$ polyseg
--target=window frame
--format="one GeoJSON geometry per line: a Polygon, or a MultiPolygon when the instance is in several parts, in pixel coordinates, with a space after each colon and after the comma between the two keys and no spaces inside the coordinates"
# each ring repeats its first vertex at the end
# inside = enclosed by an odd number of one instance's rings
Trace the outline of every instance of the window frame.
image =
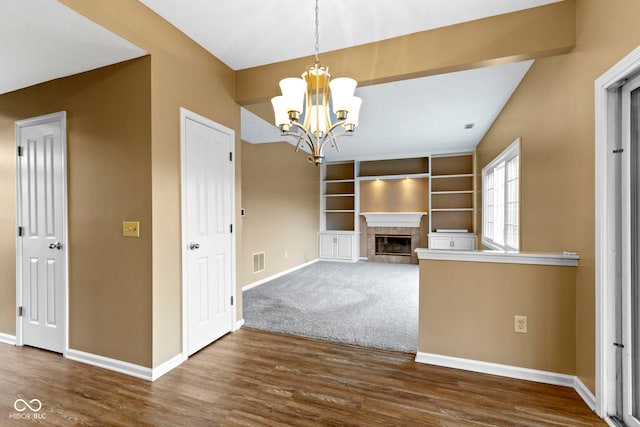
{"type": "MultiPolygon", "coordinates": [[[[520,138],[520,136],[482,169],[482,244],[490,249],[509,251],[519,251],[521,238],[520,227],[520,217],[521,193],[520,189],[521,177],[520,138]],[[517,222],[517,247],[507,245],[507,228],[505,223],[502,228],[504,245],[498,243],[494,240],[494,236],[488,237],[486,234],[487,227],[488,199],[485,186],[487,176],[503,163],[506,167],[507,163],[517,157],[517,184],[516,188],[517,200],[516,214],[517,222]]],[[[503,184],[504,192],[503,191],[504,216],[503,218],[507,219],[507,210],[508,204],[506,200],[507,188],[507,175],[505,171],[505,176],[503,184]]]]}

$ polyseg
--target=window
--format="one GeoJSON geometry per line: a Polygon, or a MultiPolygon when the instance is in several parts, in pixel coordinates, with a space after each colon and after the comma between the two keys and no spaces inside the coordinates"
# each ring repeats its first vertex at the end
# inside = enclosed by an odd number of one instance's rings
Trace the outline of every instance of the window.
{"type": "Polygon", "coordinates": [[[518,138],[497,157],[482,169],[483,185],[482,195],[483,205],[483,221],[482,244],[493,249],[510,250],[519,250],[519,154],[520,138],[518,138]]]}

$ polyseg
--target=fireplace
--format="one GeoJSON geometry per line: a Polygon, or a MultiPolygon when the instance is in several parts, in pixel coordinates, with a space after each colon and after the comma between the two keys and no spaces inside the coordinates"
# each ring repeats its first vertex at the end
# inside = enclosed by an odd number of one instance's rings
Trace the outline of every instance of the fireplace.
{"type": "Polygon", "coordinates": [[[401,235],[375,234],[375,255],[407,256],[412,256],[411,247],[411,235],[401,235]]]}

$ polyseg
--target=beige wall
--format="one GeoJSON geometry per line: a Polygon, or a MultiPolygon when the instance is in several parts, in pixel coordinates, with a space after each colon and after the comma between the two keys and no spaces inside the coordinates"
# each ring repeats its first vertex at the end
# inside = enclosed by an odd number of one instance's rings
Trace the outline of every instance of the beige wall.
{"type": "Polygon", "coordinates": [[[640,29],[633,18],[640,13],[640,3],[632,0],[605,2],[597,0],[581,0],[576,3],[577,44],[570,54],[537,60],[491,129],[478,147],[477,153],[479,169],[517,137],[522,137],[521,151],[522,249],[532,251],[574,250],[580,253],[580,265],[577,270],[576,293],[576,373],[591,390],[595,392],[595,262],[594,235],[595,231],[594,120],[594,81],[640,43],[640,29]]]}
{"type": "Polygon", "coordinates": [[[575,375],[575,267],[546,266],[466,262],[420,260],[419,317],[419,352],[432,353],[571,375],[575,375]],[[524,334],[514,332],[514,315],[527,315],[528,333],[524,334]]]}
{"type": "Polygon", "coordinates": [[[15,154],[14,121],[63,110],[67,112],[68,155],[69,293],[69,342],[71,348],[146,366],[151,366],[151,149],[151,106],[150,57],[140,59],[57,80],[0,96],[0,160],[2,164],[0,179],[2,214],[0,228],[0,331],[15,336],[15,247],[16,243],[15,154]],[[139,239],[121,237],[122,220],[140,220],[141,235],[139,239]]]}
{"type": "Polygon", "coordinates": [[[371,180],[366,180],[360,181],[360,212],[428,212],[428,178],[420,178],[418,179],[371,180]]]}
{"type": "Polygon", "coordinates": [[[320,175],[318,167],[306,160],[307,154],[301,152],[295,153],[293,146],[285,142],[268,144],[250,144],[243,141],[242,174],[243,191],[242,207],[246,209],[246,215],[241,221],[243,232],[242,251],[238,261],[240,282],[244,286],[317,258],[317,235],[319,228],[320,175]],[[252,254],[265,251],[265,271],[253,274],[252,254]]]}
{"type": "MultiPolygon", "coordinates": [[[[182,325],[181,320],[180,160],[179,108],[184,107],[230,128],[236,130],[236,159],[241,158],[240,133],[240,110],[234,100],[235,92],[235,75],[233,71],[198,45],[136,0],[114,0],[107,2],[96,0],[61,0],[61,2],[147,51],[151,56],[151,130],[152,134],[151,159],[152,216],[153,220],[152,265],[153,288],[152,292],[153,366],[157,366],[181,352],[182,325]]],[[[236,161],[236,200],[240,200],[241,190],[240,162],[236,161]]],[[[238,226],[236,235],[237,241],[241,242],[241,230],[238,226]]]]}

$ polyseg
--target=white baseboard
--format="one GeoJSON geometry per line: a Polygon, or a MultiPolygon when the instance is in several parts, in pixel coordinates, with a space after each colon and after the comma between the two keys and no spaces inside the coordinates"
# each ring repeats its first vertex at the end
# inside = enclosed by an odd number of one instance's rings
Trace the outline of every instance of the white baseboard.
{"type": "Polygon", "coordinates": [[[118,360],[77,350],[69,349],[64,356],[68,359],[95,366],[105,369],[121,373],[149,381],[154,381],[178,366],[183,363],[185,359],[181,353],[166,361],[154,369],[118,360]]]}
{"type": "Polygon", "coordinates": [[[591,392],[577,376],[556,373],[493,363],[427,353],[417,352],[415,360],[416,362],[488,374],[555,385],[563,386],[573,388],[593,412],[595,411],[596,403],[595,397],[591,392]]]}
{"type": "Polygon", "coordinates": [[[416,362],[483,373],[518,379],[569,387],[574,387],[575,376],[512,366],[473,360],[420,352],[415,357],[416,362]]]}
{"type": "Polygon", "coordinates": [[[241,319],[235,323],[234,330],[232,331],[236,331],[240,329],[244,324],[245,323],[244,319],[241,319]]]}
{"type": "Polygon", "coordinates": [[[246,285],[242,287],[242,291],[248,290],[265,283],[272,280],[283,276],[297,270],[313,264],[319,261],[319,259],[316,259],[292,268],[278,273],[274,275],[268,277],[246,285]]]}
{"type": "Polygon", "coordinates": [[[576,375],[574,382],[574,388],[579,395],[588,406],[591,410],[595,412],[596,408],[596,399],[594,395],[576,375]]]}
{"type": "Polygon", "coordinates": [[[0,333],[0,343],[3,343],[12,345],[16,345],[17,339],[16,341],[16,336],[3,333],[0,333]]]}
{"type": "Polygon", "coordinates": [[[110,370],[150,381],[153,381],[153,370],[150,368],[98,355],[93,354],[71,349],[66,352],[65,357],[72,360],[110,370]]]}
{"type": "Polygon", "coordinates": [[[151,377],[151,381],[154,381],[178,366],[184,362],[185,360],[182,353],[181,353],[166,361],[157,367],[152,369],[151,377]]]}

